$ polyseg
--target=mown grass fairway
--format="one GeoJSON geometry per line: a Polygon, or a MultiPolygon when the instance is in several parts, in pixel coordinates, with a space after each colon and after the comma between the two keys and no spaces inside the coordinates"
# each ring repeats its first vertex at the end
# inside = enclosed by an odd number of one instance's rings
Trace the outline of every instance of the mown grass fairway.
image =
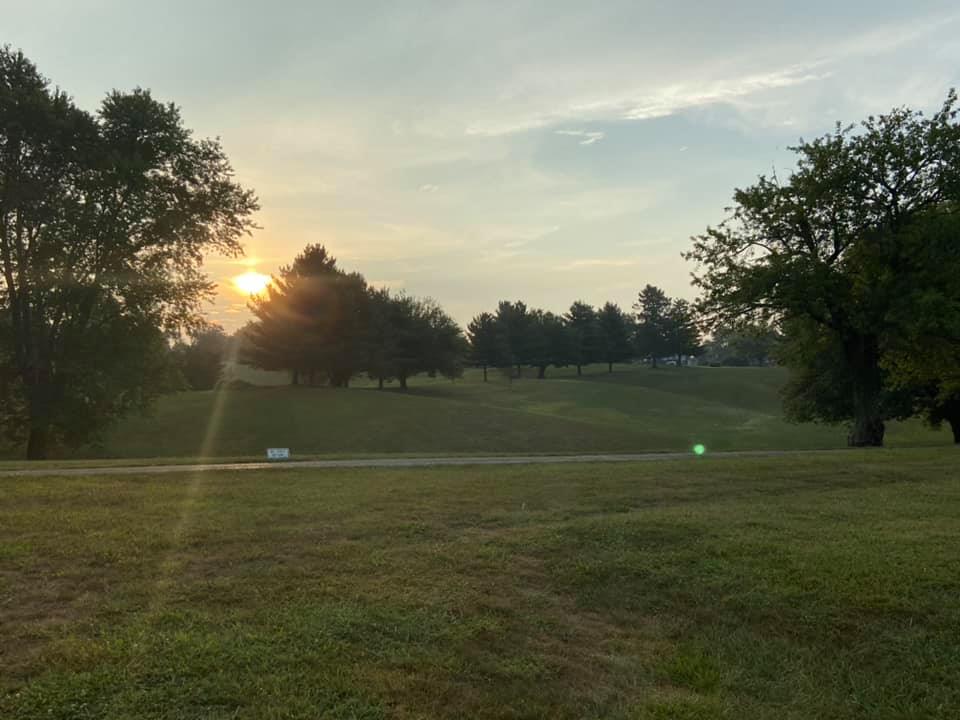
{"type": "Polygon", "coordinates": [[[0,535],[0,716],[17,720],[36,718],[956,718],[960,712],[960,473],[954,448],[608,465],[222,473],[153,477],[4,479],[0,535]]]}
{"type": "MultiPolygon", "coordinates": [[[[359,386],[346,389],[282,387],[183,393],[163,398],[151,417],[129,417],[107,436],[104,447],[82,449],[69,457],[139,458],[168,457],[262,457],[266,446],[291,447],[295,456],[391,454],[469,454],[679,451],[701,442],[710,450],[811,449],[843,447],[846,437],[845,428],[790,424],[783,420],[779,392],[787,374],[781,368],[651,368],[623,365],[608,375],[606,367],[592,366],[578,379],[572,368],[551,369],[547,380],[528,378],[511,382],[491,371],[491,383],[482,383],[479,371],[470,371],[458,382],[415,377],[409,393],[359,386]]],[[[951,444],[949,431],[934,432],[915,421],[889,425],[888,444],[894,446],[951,444]]],[[[9,459],[22,456],[12,449],[5,453],[9,459]]]]}

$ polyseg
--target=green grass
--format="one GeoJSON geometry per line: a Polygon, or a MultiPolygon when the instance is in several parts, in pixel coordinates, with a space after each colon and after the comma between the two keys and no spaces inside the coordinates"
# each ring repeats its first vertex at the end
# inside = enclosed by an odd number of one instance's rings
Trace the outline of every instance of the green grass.
{"type": "Polygon", "coordinates": [[[4,479],[0,512],[0,717],[9,718],[753,718],[956,718],[960,712],[960,522],[960,487],[956,449],[866,451],[757,459],[699,459],[626,465],[482,467],[399,470],[274,471],[153,476],[4,479]]]}
{"type": "MultiPolygon", "coordinates": [[[[397,454],[465,454],[678,451],[702,442],[709,450],[810,449],[842,447],[846,439],[843,427],[788,424],[781,416],[779,392],[786,375],[780,368],[649,368],[627,365],[608,375],[605,367],[593,366],[579,379],[571,369],[551,370],[547,381],[530,378],[509,382],[494,372],[486,385],[475,370],[456,382],[416,378],[407,394],[391,389],[381,392],[363,383],[348,389],[276,387],[188,393],[163,398],[151,417],[130,417],[109,434],[103,447],[85,449],[66,458],[262,458],[267,446],[291,447],[295,456],[397,454]]],[[[887,439],[892,446],[950,444],[948,431],[932,432],[917,422],[891,424],[887,439]]]]}

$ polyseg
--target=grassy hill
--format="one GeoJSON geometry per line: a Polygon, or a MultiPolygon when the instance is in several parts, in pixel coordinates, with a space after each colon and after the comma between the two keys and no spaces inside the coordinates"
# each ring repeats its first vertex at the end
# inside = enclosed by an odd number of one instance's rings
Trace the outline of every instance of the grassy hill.
{"type": "MultiPolygon", "coordinates": [[[[296,455],[412,453],[421,454],[472,453],[538,453],[683,450],[701,442],[710,450],[765,449],[805,449],[843,447],[844,428],[789,424],[782,419],[779,394],[786,375],[780,368],[650,368],[628,365],[608,375],[604,366],[589,367],[579,379],[572,370],[552,370],[546,380],[527,378],[512,381],[491,372],[491,382],[484,384],[479,373],[471,370],[462,381],[416,378],[406,394],[394,388],[381,391],[362,382],[348,389],[275,387],[183,393],[163,399],[150,417],[129,417],[107,437],[104,447],[86,450],[74,456],[130,458],[206,456],[215,457],[261,456],[267,446],[290,447],[296,455]]],[[[890,445],[949,444],[948,432],[932,432],[917,422],[890,426],[890,445]]]]}

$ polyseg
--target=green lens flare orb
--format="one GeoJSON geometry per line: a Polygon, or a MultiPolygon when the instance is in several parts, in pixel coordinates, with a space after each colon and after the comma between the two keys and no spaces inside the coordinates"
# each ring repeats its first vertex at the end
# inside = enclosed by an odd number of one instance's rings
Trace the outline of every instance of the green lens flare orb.
{"type": "Polygon", "coordinates": [[[702,444],[695,444],[692,449],[696,455],[701,456],[705,454],[706,450],[705,446],[702,444]]]}

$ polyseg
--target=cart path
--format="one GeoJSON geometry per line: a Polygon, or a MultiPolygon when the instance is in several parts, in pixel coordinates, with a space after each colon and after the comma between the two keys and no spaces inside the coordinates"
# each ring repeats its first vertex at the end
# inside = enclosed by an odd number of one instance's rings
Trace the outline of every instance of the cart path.
{"type": "Polygon", "coordinates": [[[613,453],[557,455],[449,456],[397,458],[371,458],[261,462],[253,461],[249,462],[123,466],[44,468],[31,468],[0,470],[0,478],[59,476],[180,474],[207,472],[280,470],[285,469],[388,468],[411,468],[456,466],[613,463],[621,463],[678,460],[696,461],[706,458],[745,458],[816,454],[846,452],[844,448],[823,450],[784,450],[715,452],[700,456],[687,452],[613,453]]]}

